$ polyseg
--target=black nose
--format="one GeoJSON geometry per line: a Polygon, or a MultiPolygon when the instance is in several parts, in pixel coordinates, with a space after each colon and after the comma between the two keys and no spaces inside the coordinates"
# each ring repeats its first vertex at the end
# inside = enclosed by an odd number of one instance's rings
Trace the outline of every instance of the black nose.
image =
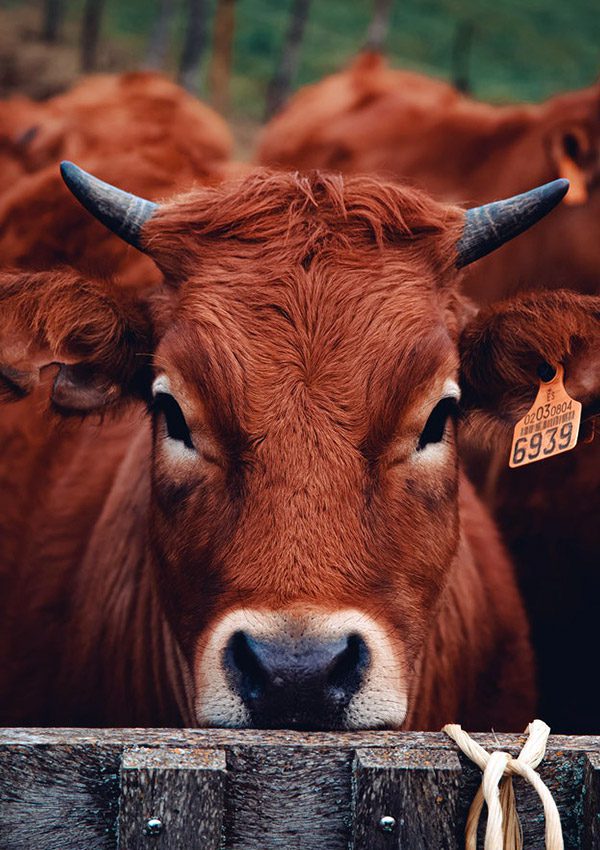
{"type": "Polygon", "coordinates": [[[352,698],[360,688],[369,662],[369,651],[365,642],[359,634],[351,634],[329,641],[302,638],[295,641],[261,640],[239,630],[230,639],[225,649],[224,666],[231,685],[241,697],[249,712],[254,726],[260,728],[297,728],[309,730],[343,729],[345,712],[352,698]]]}

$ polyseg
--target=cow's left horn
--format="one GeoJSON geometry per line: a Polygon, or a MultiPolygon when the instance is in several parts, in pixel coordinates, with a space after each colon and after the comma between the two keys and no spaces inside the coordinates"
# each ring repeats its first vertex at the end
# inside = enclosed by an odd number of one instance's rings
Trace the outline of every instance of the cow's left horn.
{"type": "Polygon", "coordinates": [[[63,161],[60,167],[62,177],[69,189],[77,199],[90,213],[122,239],[140,250],[144,250],[141,241],[141,233],[143,225],[158,210],[158,205],[154,203],[119,189],[91,175],[71,162],[63,161]]]}
{"type": "Polygon", "coordinates": [[[565,179],[558,179],[508,199],[473,208],[466,211],[464,229],[461,237],[457,244],[457,252],[456,267],[461,268],[486,255],[526,230],[546,215],[562,200],[569,188],[569,181],[565,179]]]}

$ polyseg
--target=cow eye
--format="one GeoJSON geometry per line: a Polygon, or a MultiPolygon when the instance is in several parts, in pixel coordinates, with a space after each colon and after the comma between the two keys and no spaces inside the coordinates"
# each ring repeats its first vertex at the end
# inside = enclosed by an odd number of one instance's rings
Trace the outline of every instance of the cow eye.
{"type": "Polygon", "coordinates": [[[448,419],[456,415],[458,409],[457,398],[449,396],[440,400],[433,409],[420,436],[417,447],[418,452],[422,450],[428,445],[441,442],[444,436],[448,419]]]}
{"type": "Polygon", "coordinates": [[[171,394],[164,392],[157,392],[154,397],[154,406],[155,410],[164,416],[167,433],[169,438],[183,443],[186,447],[193,450],[195,448],[183,413],[180,406],[176,400],[171,394]]]}

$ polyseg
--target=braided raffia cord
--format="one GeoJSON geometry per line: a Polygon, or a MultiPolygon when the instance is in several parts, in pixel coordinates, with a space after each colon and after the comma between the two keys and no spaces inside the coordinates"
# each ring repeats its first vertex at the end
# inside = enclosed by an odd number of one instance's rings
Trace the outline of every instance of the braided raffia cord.
{"type": "Polygon", "coordinates": [[[459,724],[447,724],[443,729],[455,742],[465,755],[478,765],[483,772],[482,782],[471,805],[467,821],[465,836],[465,850],[476,850],[478,824],[485,800],[488,808],[488,815],[484,846],[485,850],[523,850],[523,838],[512,785],[512,776],[521,776],[533,786],[542,802],[545,819],[545,850],[564,850],[562,831],[558,810],[550,792],[535,769],[543,759],[550,729],[542,720],[534,720],[527,728],[528,739],[516,759],[501,751],[487,752],[464,731],[459,724]]]}

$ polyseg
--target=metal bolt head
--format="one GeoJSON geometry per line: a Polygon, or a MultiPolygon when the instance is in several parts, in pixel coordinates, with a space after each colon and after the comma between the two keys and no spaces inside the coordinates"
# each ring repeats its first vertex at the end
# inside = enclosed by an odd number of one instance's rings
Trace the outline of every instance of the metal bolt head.
{"type": "Polygon", "coordinates": [[[159,836],[163,829],[163,823],[159,818],[155,817],[151,817],[146,821],[145,830],[146,834],[150,836],[159,836]]]}
{"type": "Polygon", "coordinates": [[[380,818],[379,827],[383,832],[390,833],[395,829],[396,824],[396,820],[393,816],[385,815],[380,818]]]}

